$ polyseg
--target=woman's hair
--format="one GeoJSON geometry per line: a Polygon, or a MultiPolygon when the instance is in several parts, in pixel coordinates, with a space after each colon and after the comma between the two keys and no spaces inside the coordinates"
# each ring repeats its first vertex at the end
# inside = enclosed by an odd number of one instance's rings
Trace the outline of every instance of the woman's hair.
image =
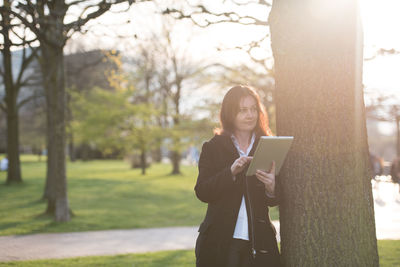
{"type": "Polygon", "coordinates": [[[237,115],[240,109],[240,103],[241,99],[247,96],[253,97],[256,102],[258,115],[257,123],[255,129],[255,134],[258,136],[268,136],[273,135],[268,125],[268,117],[266,113],[263,105],[260,100],[259,95],[251,88],[247,86],[242,85],[238,85],[231,88],[225,95],[223,99],[221,108],[220,113],[220,128],[215,129],[215,134],[220,135],[231,135],[234,130],[234,122],[237,115]]]}

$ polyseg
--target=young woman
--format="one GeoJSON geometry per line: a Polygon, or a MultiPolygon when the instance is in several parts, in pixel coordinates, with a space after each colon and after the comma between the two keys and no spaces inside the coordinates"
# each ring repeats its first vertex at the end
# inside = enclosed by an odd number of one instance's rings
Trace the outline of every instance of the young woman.
{"type": "Polygon", "coordinates": [[[276,232],[269,218],[268,207],[276,205],[278,201],[275,189],[275,168],[274,163],[269,172],[258,170],[256,176],[246,177],[245,173],[261,135],[271,135],[265,111],[256,92],[245,86],[235,86],[228,91],[223,100],[220,115],[221,128],[217,130],[216,135],[209,141],[204,143],[202,149],[199,161],[199,173],[195,189],[197,197],[202,201],[208,203],[207,213],[204,220],[200,226],[195,250],[197,267],[209,267],[280,266],[279,255],[276,238],[276,232]]]}

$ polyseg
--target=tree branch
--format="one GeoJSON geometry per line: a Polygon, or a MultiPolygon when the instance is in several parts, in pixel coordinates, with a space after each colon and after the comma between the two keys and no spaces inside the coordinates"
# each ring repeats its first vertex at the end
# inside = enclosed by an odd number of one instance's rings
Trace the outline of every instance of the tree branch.
{"type": "Polygon", "coordinates": [[[37,49],[39,48],[34,48],[30,47],[31,49],[31,53],[27,58],[26,53],[26,48],[23,49],[23,56],[21,62],[21,66],[18,75],[15,85],[15,87],[19,92],[19,89],[24,85],[29,78],[23,82],[21,82],[23,75],[25,71],[29,65],[37,55],[37,49]]]}
{"type": "Polygon", "coordinates": [[[67,24],[66,23],[65,28],[66,32],[75,31],[80,31],[81,27],[87,23],[87,22],[100,16],[110,9],[113,4],[117,4],[122,3],[127,1],[130,6],[133,1],[129,0],[117,0],[113,3],[106,2],[106,0],[103,0],[103,1],[96,5],[94,5],[99,7],[98,10],[94,11],[93,12],[88,14],[85,18],[81,17],[83,14],[75,21],[67,24]]]}
{"type": "Polygon", "coordinates": [[[368,61],[373,60],[379,56],[392,55],[400,54],[400,51],[397,50],[393,48],[391,49],[387,49],[381,48],[377,50],[373,56],[366,58],[364,58],[364,61],[368,61]]]}
{"type": "Polygon", "coordinates": [[[17,104],[18,109],[20,108],[24,105],[31,101],[45,96],[44,94],[34,94],[32,95],[28,97],[27,97],[21,101],[17,104]]]}
{"type": "MultiPolygon", "coordinates": [[[[8,10],[9,13],[20,20],[23,24],[31,30],[39,40],[42,40],[54,46],[58,46],[59,45],[47,39],[45,35],[35,26],[37,24],[33,16],[30,14],[32,18],[33,21],[31,22],[25,18],[25,17],[18,13],[12,10],[8,10]]],[[[23,6],[20,2],[18,6],[19,7],[23,10],[24,4],[23,6]]],[[[1,7],[0,6],[0,10],[5,8],[1,7]]]]}
{"type": "MultiPolygon", "coordinates": [[[[239,14],[235,12],[227,12],[217,13],[210,10],[203,5],[192,5],[190,6],[196,10],[189,14],[185,14],[180,10],[173,8],[172,9],[168,8],[163,11],[162,10],[162,14],[169,14],[173,16],[177,19],[189,19],[196,25],[203,28],[207,27],[213,24],[226,23],[237,23],[243,25],[253,25],[268,26],[268,21],[266,20],[264,21],[252,16],[245,15],[245,16],[239,14]],[[208,19],[205,19],[205,24],[199,23],[194,17],[202,14],[206,14],[212,16],[218,20],[212,21],[208,19]]],[[[236,1],[232,1],[237,5],[244,5],[252,3],[257,3],[255,2],[251,2],[238,4],[236,1]]],[[[271,5],[264,1],[259,1],[258,3],[267,6],[271,5]]]]}
{"type": "MultiPolygon", "coordinates": [[[[30,40],[26,40],[26,33],[24,37],[23,37],[17,33],[14,29],[16,27],[11,27],[10,29],[12,33],[22,41],[23,42],[19,43],[12,42],[13,47],[14,46],[20,46],[29,45],[34,42],[38,40],[35,36],[35,38],[30,40]]],[[[20,24],[16,25],[14,26],[20,26],[20,24]]]]}
{"type": "Polygon", "coordinates": [[[86,0],[77,0],[75,1],[71,1],[70,3],[66,4],[68,7],[78,4],[88,1],[86,0]]]}

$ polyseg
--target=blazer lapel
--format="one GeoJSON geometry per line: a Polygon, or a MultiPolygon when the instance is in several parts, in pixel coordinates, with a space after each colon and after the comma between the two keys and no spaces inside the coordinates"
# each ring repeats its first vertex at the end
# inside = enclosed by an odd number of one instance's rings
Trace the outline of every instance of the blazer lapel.
{"type": "Polygon", "coordinates": [[[234,158],[238,158],[239,156],[239,154],[235,146],[234,145],[232,140],[230,136],[224,135],[220,135],[219,137],[221,141],[223,147],[227,154],[227,156],[230,155],[234,158]]]}
{"type": "Polygon", "coordinates": [[[261,137],[257,137],[256,135],[256,137],[251,150],[249,154],[249,156],[253,156],[254,154],[260,138],[261,137]]]}

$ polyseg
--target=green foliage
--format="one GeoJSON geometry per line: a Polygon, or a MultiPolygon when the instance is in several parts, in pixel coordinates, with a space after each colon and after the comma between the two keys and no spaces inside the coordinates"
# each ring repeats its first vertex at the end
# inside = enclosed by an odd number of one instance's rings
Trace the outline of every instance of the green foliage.
{"type": "Polygon", "coordinates": [[[168,133],[169,135],[168,137],[174,140],[179,140],[179,142],[173,142],[169,144],[168,148],[172,150],[181,152],[188,148],[190,145],[194,145],[200,147],[204,141],[210,139],[213,135],[213,130],[217,125],[211,121],[207,117],[206,119],[192,120],[190,116],[180,116],[180,124],[176,125],[169,129],[168,133]]]}
{"type": "Polygon", "coordinates": [[[125,153],[130,153],[133,149],[146,150],[150,148],[154,139],[160,134],[161,130],[152,123],[153,117],[157,115],[156,109],[150,104],[139,103],[134,105],[130,100],[134,95],[132,90],[120,90],[112,91],[95,88],[84,94],[75,92],[71,92],[71,96],[73,100],[72,108],[74,116],[74,120],[71,124],[77,143],[88,143],[100,149],[105,154],[111,153],[115,148],[125,153]]]}

